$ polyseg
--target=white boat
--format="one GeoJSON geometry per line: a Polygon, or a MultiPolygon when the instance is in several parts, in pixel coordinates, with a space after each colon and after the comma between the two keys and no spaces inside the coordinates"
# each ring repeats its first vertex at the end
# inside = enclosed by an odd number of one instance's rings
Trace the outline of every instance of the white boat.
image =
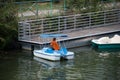
{"type": "Polygon", "coordinates": [[[92,47],[98,50],[103,51],[120,51],[120,36],[119,35],[115,35],[111,38],[107,37],[102,37],[98,39],[94,39],[90,42],[92,42],[92,47]]]}
{"type": "MultiPolygon", "coordinates": [[[[52,50],[52,49],[48,47],[44,47],[43,49],[38,50],[34,50],[33,52],[34,56],[38,57],[49,60],[54,61],[58,61],[62,59],[73,59],[74,57],[74,52],[68,51],[67,50],[65,47],[61,47],[60,50],[52,50]]],[[[48,37],[66,37],[66,35],[62,34],[45,34],[43,35],[44,34],[40,35],[45,38],[48,37]]]]}

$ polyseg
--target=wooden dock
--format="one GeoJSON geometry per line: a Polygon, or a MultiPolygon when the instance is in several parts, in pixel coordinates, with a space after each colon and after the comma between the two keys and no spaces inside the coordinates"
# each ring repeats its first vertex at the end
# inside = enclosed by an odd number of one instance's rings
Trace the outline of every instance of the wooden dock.
{"type": "MultiPolygon", "coordinates": [[[[83,46],[91,43],[88,42],[92,39],[97,38],[98,38],[102,36],[110,36],[115,34],[119,34],[120,36],[120,24],[116,24],[118,25],[113,25],[105,26],[95,27],[82,29],[75,31],[77,30],[73,31],[67,31],[63,33],[68,35],[68,37],[66,38],[59,38],[58,41],[64,41],[67,47],[70,48],[79,46],[83,46]]],[[[31,41],[24,40],[22,41],[22,45],[24,45],[24,46],[23,48],[27,49],[31,48],[31,46],[35,48],[35,45],[37,45],[36,48],[40,47],[38,46],[44,44],[44,43],[48,43],[52,40],[50,39],[46,39],[40,38],[40,36],[36,37],[35,37],[31,39],[31,41]]]]}
{"type": "Polygon", "coordinates": [[[65,16],[61,16],[49,18],[39,19],[31,20],[21,21],[19,22],[18,33],[18,38],[22,45],[22,47],[27,48],[36,48],[44,44],[49,44],[51,40],[51,38],[44,39],[40,37],[40,34],[49,33],[59,33],[66,34],[69,36],[66,38],[60,38],[56,40],[62,43],[64,41],[66,45],[67,48],[75,47],[90,44],[90,42],[89,42],[91,39],[98,38],[102,36],[113,36],[115,34],[120,34],[120,9],[114,9],[112,10],[102,11],[89,13],[81,14],[69,15],[65,16]]]}
{"type": "Polygon", "coordinates": [[[103,26],[100,27],[92,28],[80,30],[68,33],[67,33],[69,36],[68,40],[69,39],[73,39],[82,38],[94,36],[99,35],[111,33],[115,32],[119,32],[120,30],[120,24],[116,25],[113,25],[109,26],[111,25],[107,26],[105,26],[101,27],[103,26]]]}

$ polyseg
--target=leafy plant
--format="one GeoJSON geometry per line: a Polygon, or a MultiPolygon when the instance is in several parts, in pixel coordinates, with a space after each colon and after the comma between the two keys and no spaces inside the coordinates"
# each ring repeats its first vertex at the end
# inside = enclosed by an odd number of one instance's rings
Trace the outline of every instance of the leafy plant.
{"type": "Polygon", "coordinates": [[[15,3],[14,5],[13,0],[8,0],[4,1],[4,0],[1,2],[0,9],[0,13],[1,11],[0,16],[0,46],[1,44],[0,49],[5,49],[9,48],[15,44],[11,44],[16,41],[17,41],[17,19],[16,15],[17,11],[15,7],[15,3]]]}

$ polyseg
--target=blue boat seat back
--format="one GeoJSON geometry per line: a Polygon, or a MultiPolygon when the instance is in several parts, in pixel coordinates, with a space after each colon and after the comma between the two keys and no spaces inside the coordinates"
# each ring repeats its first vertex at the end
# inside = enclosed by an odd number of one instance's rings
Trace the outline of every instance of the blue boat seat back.
{"type": "Polygon", "coordinates": [[[55,51],[51,48],[49,48],[44,51],[47,53],[53,53],[55,51]]]}
{"type": "MultiPolygon", "coordinates": [[[[66,55],[67,53],[67,49],[65,47],[61,47],[60,50],[57,51],[58,53],[62,55],[66,55]]],[[[50,54],[54,53],[54,50],[52,48],[49,48],[44,51],[47,53],[52,53],[50,54]]]]}
{"type": "Polygon", "coordinates": [[[66,55],[67,53],[67,49],[65,47],[61,47],[59,51],[60,51],[61,54],[66,55]]]}

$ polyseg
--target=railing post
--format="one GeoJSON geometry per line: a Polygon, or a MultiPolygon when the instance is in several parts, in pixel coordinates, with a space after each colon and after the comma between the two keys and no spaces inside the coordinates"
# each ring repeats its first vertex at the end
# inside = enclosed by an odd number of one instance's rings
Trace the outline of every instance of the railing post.
{"type": "Polygon", "coordinates": [[[120,24],[120,9],[118,9],[118,24],[120,24]]]}
{"type": "Polygon", "coordinates": [[[32,36],[30,23],[28,23],[29,31],[29,38],[31,42],[32,37],[31,39],[32,36]]]}
{"type": "Polygon", "coordinates": [[[19,41],[22,40],[23,36],[23,22],[18,22],[18,39],[19,41]],[[21,38],[21,36],[22,36],[22,37],[21,38]]]}
{"type": "Polygon", "coordinates": [[[25,22],[23,22],[23,38],[25,38],[26,37],[25,32],[25,22]]]}
{"type": "Polygon", "coordinates": [[[76,30],[76,15],[74,15],[74,30],[76,30]]]}
{"type": "Polygon", "coordinates": [[[104,11],[104,26],[106,23],[106,11],[104,11]]]}
{"type": "Polygon", "coordinates": [[[23,6],[24,5],[20,4],[20,13],[18,14],[20,18],[20,20],[23,20],[24,17],[23,12],[22,10],[23,6]]]}
{"type": "Polygon", "coordinates": [[[45,20],[41,19],[42,20],[41,23],[42,21],[41,25],[42,29],[41,27],[41,33],[45,32],[44,31],[44,22],[43,21],[45,20]]]}
{"type": "Polygon", "coordinates": [[[88,13],[89,17],[89,27],[91,27],[91,21],[92,17],[91,19],[92,13],[88,13]]]}
{"type": "Polygon", "coordinates": [[[49,0],[51,1],[50,4],[50,16],[52,16],[53,6],[53,0],[49,0]]]}
{"type": "Polygon", "coordinates": [[[38,2],[34,3],[36,4],[36,18],[38,18],[38,2]]]}
{"type": "Polygon", "coordinates": [[[31,40],[32,35],[31,30],[30,23],[24,22],[24,38],[29,39],[30,42],[31,40]],[[28,36],[25,35],[29,34],[28,35],[28,36]],[[28,34],[27,32],[28,30],[28,34]]]}
{"type": "Polygon", "coordinates": [[[66,17],[64,15],[64,29],[66,30],[67,25],[66,22],[66,17]]]}
{"type": "Polygon", "coordinates": [[[58,32],[60,32],[60,15],[58,18],[58,32]]]}

